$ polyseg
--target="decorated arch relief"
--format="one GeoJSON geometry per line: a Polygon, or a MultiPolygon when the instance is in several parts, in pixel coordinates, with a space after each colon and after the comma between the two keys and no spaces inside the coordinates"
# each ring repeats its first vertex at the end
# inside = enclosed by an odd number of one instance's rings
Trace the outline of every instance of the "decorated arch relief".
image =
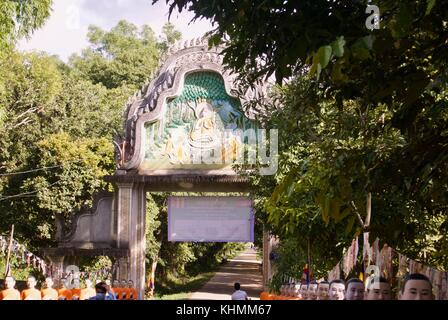
{"type": "Polygon", "coordinates": [[[117,143],[118,167],[122,172],[136,171],[141,175],[150,175],[183,173],[194,174],[233,174],[232,165],[238,163],[251,146],[257,143],[259,127],[255,120],[257,111],[242,107],[246,102],[266,95],[267,88],[261,85],[242,92],[236,81],[236,75],[228,73],[223,66],[219,48],[209,48],[207,39],[195,39],[180,43],[169,50],[168,56],[160,67],[158,74],[129,100],[126,108],[125,137],[117,143]]]}

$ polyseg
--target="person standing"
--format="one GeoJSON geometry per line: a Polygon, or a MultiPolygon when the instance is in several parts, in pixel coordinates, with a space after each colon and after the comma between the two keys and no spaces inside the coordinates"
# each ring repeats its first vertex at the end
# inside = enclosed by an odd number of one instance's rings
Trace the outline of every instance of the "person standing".
{"type": "Polygon", "coordinates": [[[108,285],[104,282],[99,282],[99,283],[95,285],[96,296],[95,294],[95,296],[88,299],[89,300],[114,300],[116,299],[112,296],[108,294],[108,285]]]}

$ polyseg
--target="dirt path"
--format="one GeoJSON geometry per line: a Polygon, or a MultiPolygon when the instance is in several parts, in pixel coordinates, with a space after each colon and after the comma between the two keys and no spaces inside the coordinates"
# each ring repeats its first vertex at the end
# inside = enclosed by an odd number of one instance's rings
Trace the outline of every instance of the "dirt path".
{"type": "Polygon", "coordinates": [[[246,249],[244,252],[221,267],[219,269],[213,278],[208,282],[198,291],[193,293],[189,296],[189,300],[230,300],[231,295],[234,291],[233,286],[235,282],[240,282],[242,290],[246,291],[249,296],[252,300],[259,300],[259,295],[262,291],[262,280],[261,261],[257,260],[256,251],[252,249],[246,249]]]}

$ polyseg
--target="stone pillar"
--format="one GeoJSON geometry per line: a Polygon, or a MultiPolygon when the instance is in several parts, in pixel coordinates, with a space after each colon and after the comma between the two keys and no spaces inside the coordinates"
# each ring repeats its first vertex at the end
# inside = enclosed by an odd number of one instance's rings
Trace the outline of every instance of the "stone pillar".
{"type": "Polygon", "coordinates": [[[60,280],[63,272],[65,272],[64,257],[65,256],[46,256],[46,259],[50,262],[52,266],[55,270],[54,271],[58,270],[56,274],[52,274],[52,277],[56,285],[59,286],[60,284],[60,280]]]}
{"type": "Polygon", "coordinates": [[[118,248],[124,248],[129,249],[129,255],[128,259],[120,259],[118,266],[118,275],[119,279],[132,280],[137,291],[140,299],[144,299],[145,273],[145,232],[146,210],[146,196],[144,186],[134,183],[117,183],[116,200],[116,211],[115,224],[117,239],[117,244],[118,248]]]}

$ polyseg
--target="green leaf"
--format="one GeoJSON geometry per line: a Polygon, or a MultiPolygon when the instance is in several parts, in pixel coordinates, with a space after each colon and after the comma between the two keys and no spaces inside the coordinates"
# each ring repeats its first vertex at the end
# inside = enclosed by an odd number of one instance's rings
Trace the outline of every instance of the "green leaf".
{"type": "Polygon", "coordinates": [[[316,74],[319,63],[319,59],[317,54],[314,54],[312,57],[312,65],[310,69],[310,72],[309,72],[312,77],[315,73],[316,74]]]}
{"type": "Polygon", "coordinates": [[[431,11],[435,5],[436,4],[436,0],[428,0],[427,2],[427,6],[425,15],[429,15],[431,11]]]}
{"type": "Polygon", "coordinates": [[[356,58],[360,60],[364,60],[369,58],[371,57],[370,52],[371,47],[372,49],[372,38],[368,38],[371,36],[369,36],[358,39],[351,47],[352,55],[356,58]]]}
{"type": "Polygon", "coordinates": [[[344,36],[341,36],[336,39],[336,40],[332,42],[331,46],[333,54],[337,57],[342,57],[344,53],[344,47],[346,43],[344,36]]]}
{"type": "Polygon", "coordinates": [[[331,76],[333,81],[338,82],[345,82],[349,80],[347,76],[342,72],[342,68],[344,67],[344,63],[343,59],[339,59],[333,66],[331,76]]]}
{"type": "Polygon", "coordinates": [[[317,53],[320,65],[323,70],[328,64],[331,58],[332,52],[332,47],[327,45],[328,46],[324,46],[320,47],[317,53]]]}

